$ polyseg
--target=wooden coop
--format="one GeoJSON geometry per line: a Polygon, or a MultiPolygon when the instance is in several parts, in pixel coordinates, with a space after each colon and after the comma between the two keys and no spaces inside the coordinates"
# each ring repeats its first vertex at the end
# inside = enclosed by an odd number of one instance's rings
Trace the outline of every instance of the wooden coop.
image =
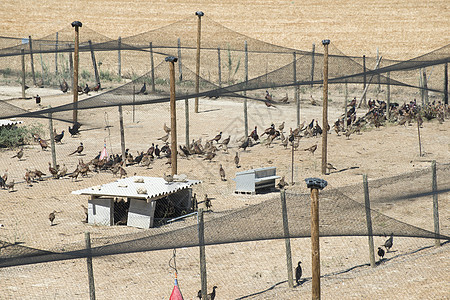
{"type": "Polygon", "coordinates": [[[262,168],[252,169],[236,173],[236,177],[233,179],[236,183],[235,193],[251,194],[255,194],[259,191],[264,189],[269,190],[275,188],[275,180],[282,177],[276,175],[276,167],[264,167],[262,168]]]}
{"type": "Polygon", "coordinates": [[[140,228],[149,228],[154,227],[155,221],[166,219],[175,218],[188,213],[192,210],[192,186],[201,183],[201,181],[185,179],[168,183],[163,178],[157,177],[149,177],[136,176],[122,179],[113,182],[71,192],[74,194],[90,196],[88,200],[88,210],[87,223],[110,226],[115,225],[125,225],[140,228]]]}

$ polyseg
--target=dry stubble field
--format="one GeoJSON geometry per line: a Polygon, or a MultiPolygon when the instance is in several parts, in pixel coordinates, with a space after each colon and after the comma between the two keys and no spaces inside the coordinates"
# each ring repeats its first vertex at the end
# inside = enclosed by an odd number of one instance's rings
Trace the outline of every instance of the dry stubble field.
{"type": "MultiPolygon", "coordinates": [[[[329,2],[300,3],[293,1],[239,2],[153,2],[134,4],[130,1],[108,1],[65,3],[45,0],[40,8],[29,1],[3,1],[0,13],[2,18],[1,33],[7,36],[39,36],[53,32],[77,19],[93,29],[112,37],[131,35],[153,29],[183,18],[197,10],[202,10],[216,21],[241,33],[284,46],[307,50],[313,42],[317,44],[324,38],[328,38],[346,54],[375,56],[376,46],[386,58],[406,59],[426,53],[448,43],[448,3],[444,1],[418,2],[329,2]]],[[[112,181],[112,174],[100,174],[73,183],[68,180],[48,180],[30,187],[19,184],[15,193],[0,191],[4,209],[0,216],[1,236],[10,241],[16,239],[28,246],[42,248],[81,242],[85,231],[91,231],[94,237],[132,232],[137,229],[120,227],[114,228],[91,227],[82,223],[83,215],[80,205],[87,202],[87,198],[69,194],[73,190],[112,181]],[[47,214],[54,209],[59,210],[57,226],[49,227],[47,214]]],[[[450,273],[448,243],[439,249],[429,248],[403,256],[434,243],[430,240],[398,238],[395,243],[397,252],[387,258],[393,258],[375,269],[364,266],[345,273],[325,277],[322,281],[323,299],[448,299],[450,273]]],[[[431,159],[448,164],[450,144],[448,121],[443,124],[435,122],[425,123],[422,132],[425,157],[418,156],[416,128],[392,126],[354,135],[348,140],[333,133],[329,138],[329,160],[338,168],[359,167],[348,171],[328,175],[324,178],[334,187],[361,181],[361,174],[367,173],[370,178],[378,178],[429,167],[431,159]]],[[[310,281],[290,291],[285,281],[284,241],[265,241],[207,247],[208,286],[219,285],[217,299],[233,299],[275,287],[248,299],[285,299],[310,297],[310,281]]],[[[171,289],[173,275],[168,263],[173,251],[158,251],[93,259],[98,298],[167,299],[171,289]]],[[[1,299],[30,299],[51,298],[86,299],[88,295],[85,261],[77,260],[0,269],[1,299]]],[[[189,173],[204,183],[196,188],[199,194],[207,193],[215,197],[213,215],[261,202],[269,196],[237,196],[232,194],[234,169],[231,154],[220,154],[214,162],[207,164],[195,160],[179,162],[180,173],[189,173]],[[223,164],[229,181],[220,183],[217,170],[219,162],[223,164]]],[[[324,238],[321,242],[322,274],[329,274],[367,263],[366,238],[349,237],[345,238],[324,238]]],[[[204,111],[198,115],[191,113],[192,136],[208,138],[220,131],[239,134],[240,126],[234,127],[224,115],[240,118],[240,103],[220,99],[202,104],[204,111]]],[[[143,150],[162,133],[161,124],[169,121],[168,108],[162,105],[156,109],[140,108],[137,114],[138,125],[130,123],[131,112],[126,108],[127,128],[127,146],[134,151],[143,150]],[[153,118],[146,118],[146,110],[153,118]]],[[[382,213],[426,229],[432,230],[430,199],[419,199],[392,206],[374,207],[382,213]]],[[[185,299],[194,299],[200,284],[197,249],[178,249],[177,258],[180,283],[185,299]]],[[[106,134],[103,111],[85,113],[98,120],[99,127],[93,126],[76,139],[68,138],[56,149],[61,157],[73,150],[81,140],[86,144],[86,158],[93,157],[102,145],[106,134]]],[[[272,149],[258,146],[241,155],[243,169],[265,165],[271,160],[280,174],[288,174],[290,157],[277,142],[272,149]]],[[[19,162],[9,159],[16,151],[1,151],[0,170],[8,168],[11,176],[21,180],[25,168],[33,167],[45,169],[51,154],[40,150],[38,144],[26,147],[25,161],[19,162]]],[[[286,121],[288,127],[295,125],[295,115],[289,106],[270,111],[259,103],[251,103],[249,109],[251,116],[250,123],[265,128],[272,122],[286,121]]],[[[295,190],[306,192],[302,179],[311,176],[319,176],[320,156],[298,151],[296,155],[297,168],[295,190]]],[[[292,243],[294,260],[303,260],[305,277],[310,277],[309,239],[294,239],[292,243]]],[[[159,160],[152,169],[130,168],[128,174],[159,176],[168,168],[159,160]]],[[[441,195],[440,200],[442,231],[448,233],[448,195],[441,195]]],[[[119,140],[116,110],[109,110],[113,146],[118,152],[119,140]]],[[[52,92],[37,91],[43,94],[44,105],[70,102],[70,96],[51,96],[52,92]]],[[[321,118],[321,108],[305,105],[302,111],[303,119],[321,118]]],[[[17,97],[21,92],[17,90],[2,89],[2,100],[17,97]]],[[[31,109],[37,109],[31,101],[13,99],[12,104],[31,109]]],[[[330,120],[334,120],[341,112],[337,104],[330,107],[330,120]]],[[[306,148],[321,139],[301,139],[301,146],[306,148]]],[[[76,165],[77,158],[66,160],[70,170],[76,165]]],[[[180,104],[179,123],[183,123],[184,113],[180,104]]],[[[67,125],[56,122],[55,126],[59,131],[67,125]]],[[[376,237],[375,244],[381,244],[385,239],[376,237]]],[[[314,90],[315,96],[320,98],[320,90],[314,90]]]]}

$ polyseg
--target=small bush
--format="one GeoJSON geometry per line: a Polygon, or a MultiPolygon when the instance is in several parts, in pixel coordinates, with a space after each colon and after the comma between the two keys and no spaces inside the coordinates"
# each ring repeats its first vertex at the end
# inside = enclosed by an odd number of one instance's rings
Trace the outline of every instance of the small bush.
{"type": "Polygon", "coordinates": [[[0,148],[14,148],[22,145],[31,143],[33,139],[33,134],[35,133],[41,135],[43,134],[42,124],[35,124],[37,125],[20,126],[4,127],[0,127],[0,148]]]}

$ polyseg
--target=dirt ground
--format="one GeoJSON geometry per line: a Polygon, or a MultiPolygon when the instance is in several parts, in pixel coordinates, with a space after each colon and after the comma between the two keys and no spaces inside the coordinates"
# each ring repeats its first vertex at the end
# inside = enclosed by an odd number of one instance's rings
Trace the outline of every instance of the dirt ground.
{"type": "MultiPolygon", "coordinates": [[[[114,38],[143,32],[177,21],[201,9],[214,20],[238,32],[275,44],[306,50],[326,37],[347,54],[375,56],[377,46],[385,58],[404,59],[424,54],[448,43],[449,11],[447,1],[358,2],[344,1],[302,3],[297,1],[216,1],[160,1],[145,2],[121,1],[71,2],[43,1],[39,7],[30,1],[8,1],[2,1],[0,33],[5,36],[41,36],[54,32],[77,19],[96,31],[114,38]]],[[[449,299],[450,284],[449,243],[433,249],[434,240],[411,238],[395,238],[394,251],[375,269],[368,267],[367,237],[321,238],[322,299],[449,299]]],[[[430,167],[431,162],[449,163],[450,147],[449,120],[440,125],[436,120],[424,123],[421,133],[423,156],[419,156],[416,126],[389,126],[365,131],[348,139],[333,132],[329,135],[328,160],[340,171],[325,175],[320,174],[320,138],[302,139],[294,157],[294,185],[289,190],[308,193],[303,180],[308,177],[324,177],[332,188],[362,182],[362,174],[368,174],[369,179],[387,177],[430,167]],[[301,150],[317,143],[319,148],[314,155],[301,150]]],[[[23,182],[16,185],[16,192],[0,191],[0,201],[3,207],[0,217],[0,239],[40,249],[59,250],[74,243],[83,243],[85,231],[90,231],[93,238],[140,232],[137,228],[92,226],[82,223],[85,214],[79,205],[88,203],[86,196],[72,195],[72,191],[116,180],[111,173],[94,173],[73,183],[70,179],[53,180],[47,179],[28,188],[23,182]],[[48,215],[53,210],[58,211],[55,226],[49,226],[48,215]]],[[[310,241],[306,238],[291,240],[294,264],[302,260],[305,282],[291,290],[286,281],[286,266],[283,240],[262,241],[210,246],[206,248],[209,290],[217,284],[217,299],[305,299],[311,297],[311,270],[310,241]]],[[[235,139],[242,136],[242,103],[236,100],[219,98],[213,101],[200,98],[200,113],[195,115],[190,102],[191,138],[209,139],[222,130],[224,136],[232,135],[229,154],[222,152],[210,163],[198,158],[178,161],[179,172],[204,182],[193,190],[199,195],[207,194],[213,197],[213,212],[206,215],[207,220],[240,208],[259,203],[277,195],[273,193],[254,196],[233,194],[235,169],[233,159],[238,143],[235,139]],[[218,171],[219,164],[223,164],[228,180],[221,182],[218,171]]],[[[97,299],[168,299],[173,285],[173,271],[168,265],[173,250],[166,250],[103,257],[93,259],[97,299]]],[[[89,295],[85,260],[68,260],[56,262],[0,269],[0,299],[87,299],[89,295]]],[[[65,137],[57,149],[58,162],[65,163],[71,172],[81,158],[88,160],[96,155],[106,139],[108,150],[117,153],[121,150],[117,108],[80,112],[80,117],[88,121],[79,138],[65,137]],[[81,142],[85,145],[85,156],[68,156],[81,142]]],[[[124,108],[126,143],[133,153],[145,150],[163,134],[162,123],[170,123],[168,104],[138,107],[133,124],[131,107],[124,108]]],[[[374,209],[391,217],[428,230],[433,230],[431,200],[425,196],[412,201],[399,202],[394,205],[375,205],[374,209]]],[[[34,143],[26,146],[24,160],[11,159],[17,149],[0,150],[0,175],[7,169],[9,177],[21,182],[26,168],[38,168],[46,173],[51,154],[34,143]]],[[[257,145],[246,152],[240,151],[242,170],[270,165],[277,166],[277,174],[290,178],[290,150],[284,150],[277,140],[272,147],[257,145]]],[[[195,299],[200,284],[198,248],[177,249],[177,266],[180,286],[185,299],[195,299]]],[[[295,109],[292,104],[269,109],[260,103],[249,102],[249,126],[264,129],[273,122],[278,125],[285,120],[287,129],[296,125],[295,109]]],[[[321,90],[314,88],[302,97],[301,120],[322,119],[322,107],[309,105],[309,94],[320,100],[321,90]]],[[[71,101],[71,95],[63,95],[58,91],[30,88],[27,95],[41,94],[44,105],[56,106],[71,101]]],[[[170,170],[164,160],[157,160],[150,169],[127,167],[128,175],[159,176],[170,170]]],[[[441,232],[448,234],[450,226],[448,193],[439,196],[441,232]]],[[[342,112],[342,94],[334,95],[329,108],[329,120],[335,120],[342,112]]],[[[179,144],[184,144],[184,103],[180,102],[177,114],[179,144]]],[[[0,100],[21,97],[20,88],[0,87],[0,100]]],[[[13,99],[9,103],[31,110],[41,109],[31,100],[13,99]]],[[[40,122],[45,130],[48,125],[48,121],[24,119],[24,125],[40,122]]],[[[58,132],[67,128],[67,124],[55,120],[54,125],[58,132]]],[[[385,237],[375,237],[375,246],[384,243],[385,237]]],[[[273,90],[274,95],[285,95],[285,90],[273,90]]]]}

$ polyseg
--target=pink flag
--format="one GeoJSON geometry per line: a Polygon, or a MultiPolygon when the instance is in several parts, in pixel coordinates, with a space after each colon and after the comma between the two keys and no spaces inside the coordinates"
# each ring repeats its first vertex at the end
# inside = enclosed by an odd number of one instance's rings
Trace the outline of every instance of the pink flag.
{"type": "Polygon", "coordinates": [[[109,158],[106,147],[106,144],[101,152],[100,158],[99,159],[101,160],[106,157],[106,160],[110,159],[109,158]]]}
{"type": "Polygon", "coordinates": [[[175,285],[173,289],[172,293],[169,299],[170,300],[184,300],[180,290],[179,291],[177,280],[175,277],[175,285]]]}

